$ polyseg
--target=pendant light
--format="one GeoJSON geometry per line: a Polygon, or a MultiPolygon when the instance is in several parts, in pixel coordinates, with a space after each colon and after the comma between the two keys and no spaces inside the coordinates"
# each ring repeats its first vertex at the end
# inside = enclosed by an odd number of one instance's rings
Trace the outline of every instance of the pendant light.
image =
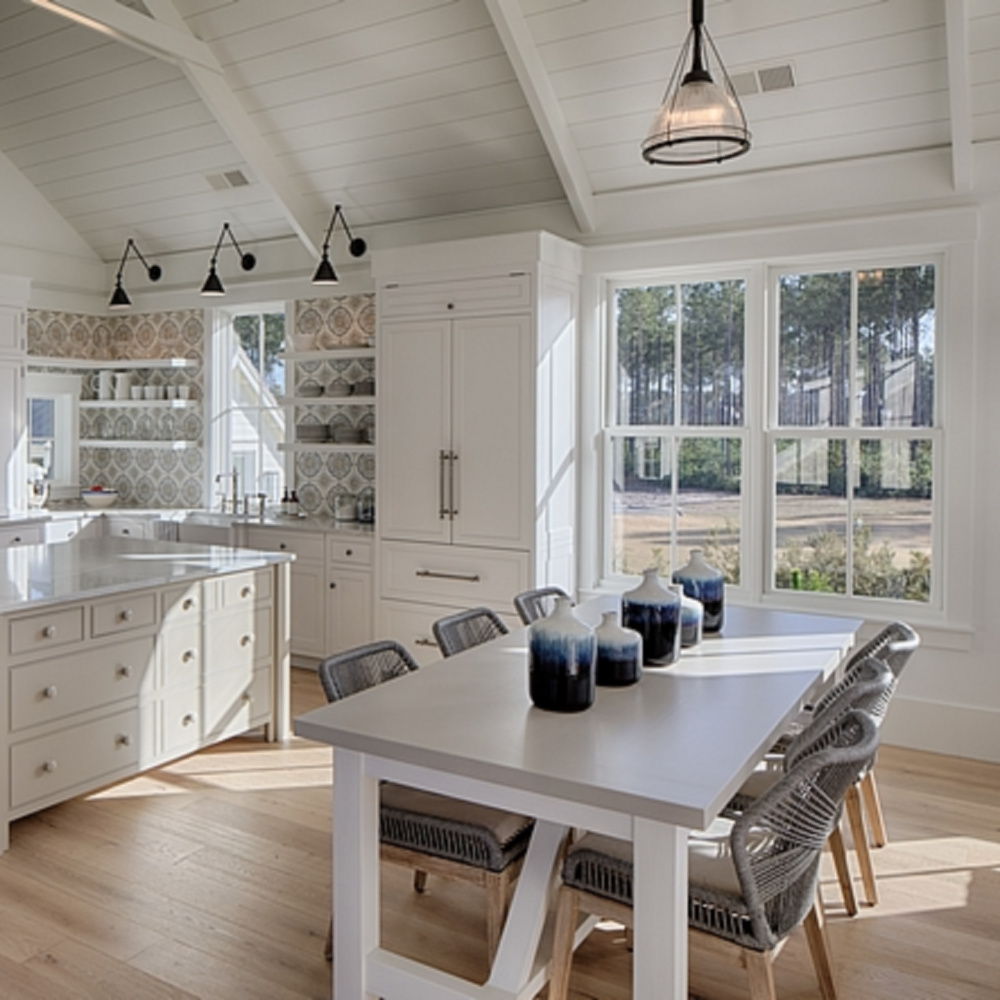
{"type": "Polygon", "coordinates": [[[228,222],[225,222],[221,231],[210,262],[209,272],[200,291],[203,296],[212,296],[217,297],[225,294],[225,290],[216,270],[217,260],[224,238],[228,234],[229,238],[240,257],[241,268],[245,271],[252,271],[256,264],[256,257],[252,254],[243,252],[235,238],[228,222]]]}
{"type": "Polygon", "coordinates": [[[651,164],[693,165],[721,162],[746,153],[750,147],[750,136],[743,110],[716,48],[704,23],[704,0],[691,0],[691,25],[669,83],[661,106],[642,145],[642,157],[651,164]],[[719,80],[713,79],[709,64],[710,60],[719,80]]]}
{"type": "Polygon", "coordinates": [[[151,265],[145,259],[133,240],[128,238],[118,269],[115,280],[115,286],[109,304],[109,309],[122,309],[130,307],[132,303],[123,286],[123,273],[130,251],[134,253],[141,261],[146,269],[149,280],[155,282],[161,278],[162,270],[160,266],[155,264],[151,265]]]}
{"type": "Polygon", "coordinates": [[[340,283],[329,257],[329,249],[330,241],[335,224],[339,217],[348,239],[348,248],[351,255],[356,258],[363,256],[367,249],[367,245],[364,239],[352,235],[342,210],[342,206],[338,204],[334,209],[322,247],[321,258],[315,273],[312,279],[312,283],[318,285],[335,285],[340,283]]]}

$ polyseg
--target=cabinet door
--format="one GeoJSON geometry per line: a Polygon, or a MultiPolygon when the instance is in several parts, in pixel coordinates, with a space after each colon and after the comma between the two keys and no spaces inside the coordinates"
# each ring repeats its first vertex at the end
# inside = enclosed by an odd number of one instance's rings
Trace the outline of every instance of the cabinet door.
{"type": "Polygon", "coordinates": [[[329,654],[326,644],[326,595],[328,591],[326,576],[322,562],[297,561],[292,564],[290,576],[291,648],[292,655],[319,658],[329,654]]]}
{"type": "Polygon", "coordinates": [[[380,330],[379,406],[378,517],[382,537],[416,541],[449,542],[452,522],[443,513],[448,466],[442,455],[450,448],[450,324],[447,320],[407,323],[385,323],[380,330]]]}
{"type": "Polygon", "coordinates": [[[515,316],[454,321],[452,376],[452,450],[453,454],[452,543],[502,548],[531,549],[533,541],[532,490],[534,459],[533,437],[534,413],[530,318],[515,316]]]}
{"type": "Polygon", "coordinates": [[[327,654],[330,655],[372,641],[373,635],[372,577],[370,572],[335,567],[330,578],[329,588],[330,612],[327,619],[327,654]]]}

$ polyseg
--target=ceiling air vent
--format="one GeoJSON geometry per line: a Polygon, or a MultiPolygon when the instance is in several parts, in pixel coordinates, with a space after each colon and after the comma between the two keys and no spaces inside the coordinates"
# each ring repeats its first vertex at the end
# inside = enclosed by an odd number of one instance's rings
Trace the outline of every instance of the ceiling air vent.
{"type": "Polygon", "coordinates": [[[745,97],[750,95],[792,88],[795,84],[793,68],[791,64],[787,63],[757,69],[737,71],[731,74],[731,80],[738,96],[745,97]]]}
{"type": "Polygon", "coordinates": [[[235,169],[219,173],[206,175],[206,179],[213,190],[220,191],[247,186],[251,183],[244,173],[240,169],[235,169]]]}

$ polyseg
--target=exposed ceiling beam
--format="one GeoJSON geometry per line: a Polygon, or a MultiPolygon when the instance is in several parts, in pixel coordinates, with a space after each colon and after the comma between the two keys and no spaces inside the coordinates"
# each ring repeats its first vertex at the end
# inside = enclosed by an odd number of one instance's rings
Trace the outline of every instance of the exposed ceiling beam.
{"type": "Polygon", "coordinates": [[[973,191],[974,167],[968,44],[968,21],[966,0],[945,0],[951,139],[952,151],[953,185],[956,191],[966,193],[973,191]]]}
{"type": "Polygon", "coordinates": [[[519,0],[485,0],[486,7],[494,23],[557,172],[579,228],[584,233],[594,233],[596,226],[596,206],[589,180],[577,147],[573,139],[548,75],[520,7],[519,0]]]}
{"type": "Polygon", "coordinates": [[[144,0],[152,18],[110,0],[27,0],[32,4],[44,8],[149,54],[178,65],[258,180],[270,193],[308,253],[317,257],[318,248],[310,233],[315,214],[300,195],[229,85],[222,67],[209,46],[194,36],[171,0],[144,0]]]}

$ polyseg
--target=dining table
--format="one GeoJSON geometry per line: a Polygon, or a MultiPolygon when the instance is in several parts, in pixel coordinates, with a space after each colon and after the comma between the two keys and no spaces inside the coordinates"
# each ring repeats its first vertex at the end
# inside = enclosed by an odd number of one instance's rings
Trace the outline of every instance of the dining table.
{"type": "MultiPolygon", "coordinates": [[[[632,841],[634,872],[633,1000],[688,1000],[687,935],[688,833],[708,826],[816,690],[842,665],[862,624],[861,620],[727,605],[722,633],[708,635],[670,666],[644,669],[640,682],[624,688],[599,687],[592,707],[577,713],[548,712],[533,706],[528,695],[528,629],[514,632],[294,719],[296,734],[333,746],[333,996],[338,1000],[527,1000],[544,988],[549,970],[553,903],[562,846],[572,830],[587,830],[632,841]],[[388,780],[532,816],[536,822],[488,980],[478,984],[389,950],[380,935],[379,782],[388,780]]],[[[596,626],[603,612],[620,608],[619,594],[598,594],[578,604],[579,618],[596,626]]],[[[592,929],[593,919],[580,924],[576,944],[592,929]]]]}

